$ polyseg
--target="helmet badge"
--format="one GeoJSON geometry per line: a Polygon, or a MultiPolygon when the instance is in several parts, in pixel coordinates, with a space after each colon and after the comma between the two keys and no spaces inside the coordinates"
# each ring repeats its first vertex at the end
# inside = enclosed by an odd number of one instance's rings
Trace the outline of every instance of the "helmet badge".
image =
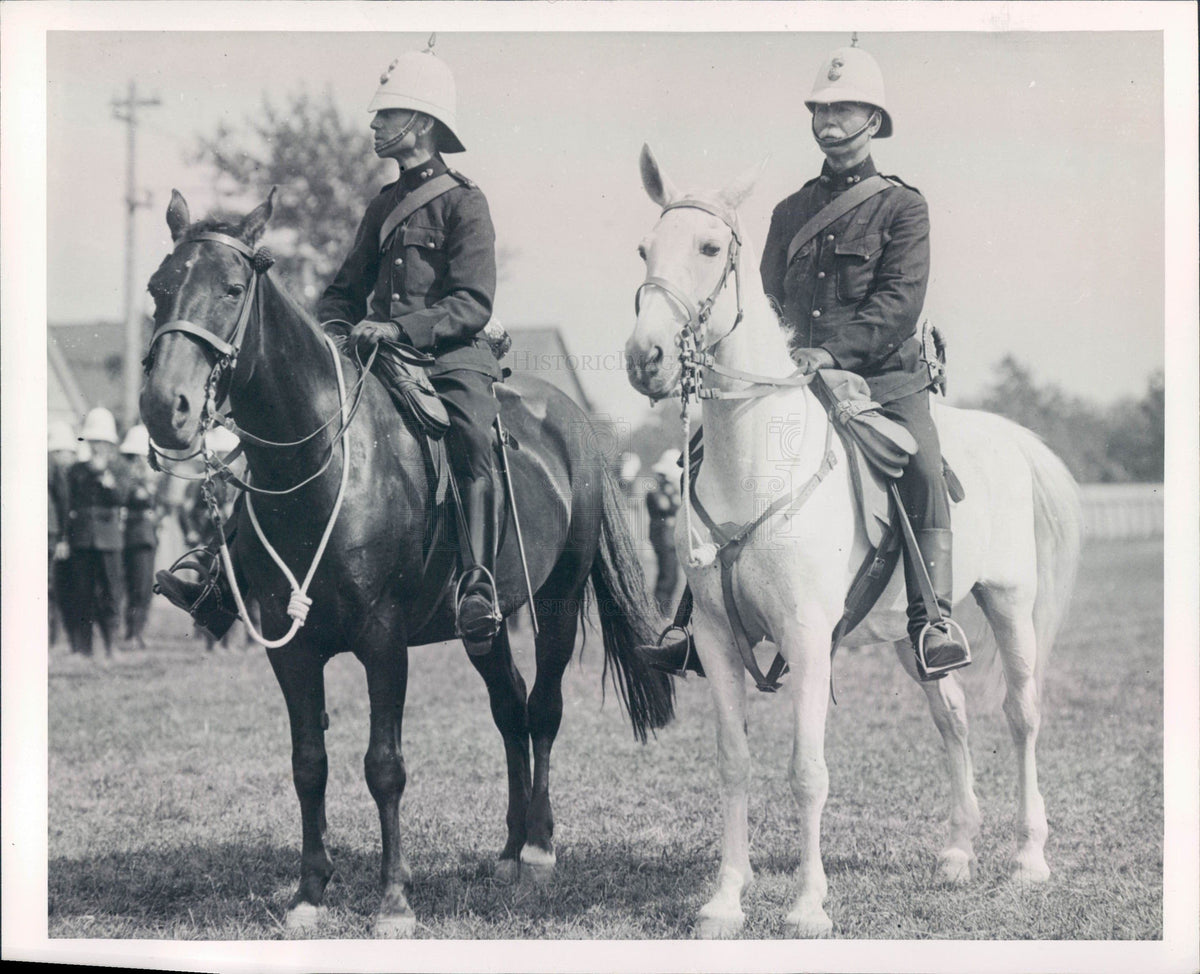
{"type": "Polygon", "coordinates": [[[393,60],[386,69],[380,76],[380,84],[385,85],[388,83],[390,76],[399,61],[393,60]]]}
{"type": "Polygon", "coordinates": [[[829,81],[837,81],[841,76],[841,69],[844,65],[843,59],[835,56],[832,60],[827,76],[829,81]]]}

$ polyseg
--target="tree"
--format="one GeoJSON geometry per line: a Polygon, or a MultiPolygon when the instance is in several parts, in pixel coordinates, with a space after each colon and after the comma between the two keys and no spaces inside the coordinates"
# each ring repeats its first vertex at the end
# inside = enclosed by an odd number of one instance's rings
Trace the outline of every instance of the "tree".
{"type": "Polygon", "coordinates": [[[1108,443],[1108,455],[1126,471],[1130,478],[1138,481],[1160,483],[1164,478],[1165,432],[1165,390],[1164,373],[1160,370],[1150,376],[1145,395],[1139,400],[1126,400],[1113,407],[1110,418],[1111,431],[1108,443]]]}
{"type": "Polygon", "coordinates": [[[1163,478],[1163,415],[1164,393],[1161,372],[1151,377],[1147,395],[1139,401],[1124,401],[1106,410],[1077,397],[1069,396],[1053,385],[1040,385],[1034,381],[1031,371],[1010,355],[995,366],[995,381],[982,397],[962,404],[1002,414],[1040,435],[1062,459],[1080,483],[1140,480],[1158,482],[1163,478]]]}
{"type": "Polygon", "coordinates": [[[349,248],[368,199],[391,177],[389,166],[374,156],[372,135],[365,123],[345,121],[327,89],[319,99],[304,91],[287,95],[278,109],[265,95],[260,112],[237,127],[221,123],[212,137],[202,137],[194,153],[195,161],[208,164],[236,186],[235,193],[251,207],[264,200],[272,187],[277,187],[268,243],[277,258],[276,270],[285,284],[300,301],[312,308],[324,284],[331,279],[349,248]]]}

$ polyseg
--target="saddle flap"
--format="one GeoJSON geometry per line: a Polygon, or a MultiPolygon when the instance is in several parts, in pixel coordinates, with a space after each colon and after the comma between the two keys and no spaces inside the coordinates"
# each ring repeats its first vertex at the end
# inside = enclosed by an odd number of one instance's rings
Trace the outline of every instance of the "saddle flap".
{"type": "Polygon", "coordinates": [[[414,359],[414,355],[429,358],[414,350],[389,342],[380,342],[374,369],[400,411],[412,419],[420,432],[432,439],[441,439],[450,427],[449,415],[424,369],[414,359]]]}

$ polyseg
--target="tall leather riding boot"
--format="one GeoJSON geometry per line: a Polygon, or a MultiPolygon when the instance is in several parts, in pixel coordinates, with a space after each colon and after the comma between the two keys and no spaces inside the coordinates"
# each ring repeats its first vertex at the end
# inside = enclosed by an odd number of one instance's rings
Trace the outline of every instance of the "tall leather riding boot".
{"type": "MultiPolygon", "coordinates": [[[[200,627],[219,640],[227,633],[237,619],[236,603],[224,572],[212,567],[206,567],[196,560],[188,560],[177,567],[191,570],[200,576],[200,581],[190,582],[180,578],[171,571],[160,571],[156,573],[153,591],[164,596],[173,604],[189,613],[200,627]]],[[[213,559],[213,566],[219,566],[218,555],[209,549],[213,559]]]]}
{"type": "MultiPolygon", "coordinates": [[[[908,632],[917,656],[917,668],[922,681],[938,680],[952,670],[968,665],[971,661],[968,647],[954,635],[954,631],[944,623],[936,623],[927,629],[928,615],[918,579],[911,562],[911,553],[905,545],[905,573],[908,604],[908,632]],[[923,659],[919,644],[925,630],[923,659]]],[[[917,529],[914,534],[942,616],[946,621],[950,619],[952,603],[952,533],[950,529],[917,529]]]]}
{"type": "Polygon", "coordinates": [[[456,610],[458,631],[470,649],[472,643],[481,644],[481,652],[490,650],[490,641],[498,633],[502,618],[498,608],[494,586],[495,547],[496,539],[493,483],[490,475],[475,478],[466,484],[464,502],[469,544],[462,546],[463,578],[460,598],[456,610]]]}

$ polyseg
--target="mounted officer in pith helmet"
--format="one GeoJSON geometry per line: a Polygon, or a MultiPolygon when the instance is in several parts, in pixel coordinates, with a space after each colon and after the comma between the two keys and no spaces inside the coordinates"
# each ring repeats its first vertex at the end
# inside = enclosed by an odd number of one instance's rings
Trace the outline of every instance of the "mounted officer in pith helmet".
{"type": "MultiPolygon", "coordinates": [[[[969,650],[948,625],[951,606],[951,540],[949,500],[938,434],[930,416],[929,391],[939,377],[939,367],[918,329],[929,275],[929,211],[920,193],[895,177],[878,175],[870,153],[872,139],[893,135],[880,68],[870,54],[853,46],[836,49],[822,64],[805,104],[812,114],[811,131],[826,160],[820,175],[778,204],[773,213],[760,267],[764,289],[791,335],[791,356],[802,374],[836,368],[862,375],[883,415],[903,425],[918,446],[898,482],[900,498],[915,535],[919,555],[905,546],[909,630],[922,679],[935,679],[970,662],[969,650]],[[835,205],[845,193],[845,211],[814,233],[809,229],[842,208],[835,205]]],[[[663,669],[696,668],[685,637],[646,652],[663,669]]]]}
{"type": "Polygon", "coordinates": [[[501,623],[493,577],[497,536],[492,454],[497,404],[490,387],[502,374],[483,331],[491,317],[496,281],[494,231],[485,195],[469,180],[447,167],[441,154],[465,151],[458,133],[455,81],[449,67],[429,50],[402,54],[386,67],[370,105],[377,156],[398,162],[400,179],[384,187],[368,205],[351,250],[319,302],[318,314],[331,330],[339,330],[365,354],[376,344],[384,367],[398,345],[406,345],[428,355],[427,374],[449,412],[448,451],[462,501],[468,536],[461,539],[463,573],[457,615],[459,633],[470,643],[489,642],[501,623]]]}

